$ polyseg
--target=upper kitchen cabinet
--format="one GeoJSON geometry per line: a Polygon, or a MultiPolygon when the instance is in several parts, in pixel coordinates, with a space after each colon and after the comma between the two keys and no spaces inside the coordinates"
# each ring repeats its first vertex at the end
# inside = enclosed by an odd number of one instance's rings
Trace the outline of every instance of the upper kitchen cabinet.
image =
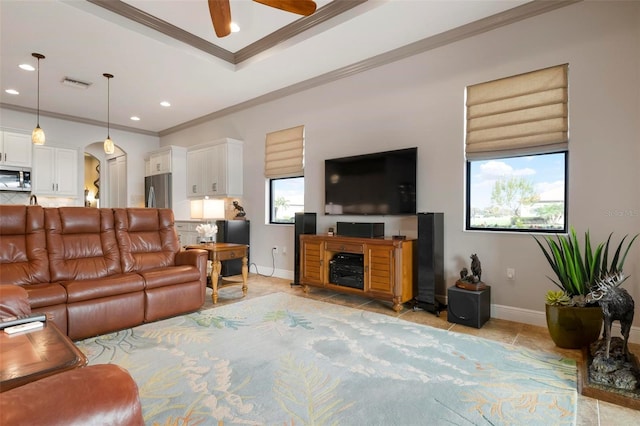
{"type": "Polygon", "coordinates": [[[42,195],[68,197],[78,197],[78,151],[74,149],[61,148],[46,146],[33,146],[33,177],[32,192],[38,195],[42,195]]]}
{"type": "Polygon", "coordinates": [[[172,172],[172,154],[176,151],[171,148],[163,149],[150,153],[148,157],[145,162],[145,176],[150,176],[159,174],[170,173],[172,172]]]}
{"type": "Polygon", "coordinates": [[[241,197],[243,192],[243,142],[228,138],[224,138],[207,144],[195,146],[189,149],[187,155],[187,197],[196,198],[207,196],[220,197],[241,197]]]}
{"type": "Polygon", "coordinates": [[[2,131],[0,134],[0,164],[9,166],[30,167],[32,166],[32,149],[31,136],[27,134],[2,131]]]}

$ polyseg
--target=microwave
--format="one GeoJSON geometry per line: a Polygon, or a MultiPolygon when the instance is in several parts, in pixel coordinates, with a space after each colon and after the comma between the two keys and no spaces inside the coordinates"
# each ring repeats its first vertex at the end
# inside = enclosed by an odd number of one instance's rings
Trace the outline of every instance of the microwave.
{"type": "Polygon", "coordinates": [[[31,168],[20,167],[0,166],[0,191],[8,191],[31,192],[31,168]]]}

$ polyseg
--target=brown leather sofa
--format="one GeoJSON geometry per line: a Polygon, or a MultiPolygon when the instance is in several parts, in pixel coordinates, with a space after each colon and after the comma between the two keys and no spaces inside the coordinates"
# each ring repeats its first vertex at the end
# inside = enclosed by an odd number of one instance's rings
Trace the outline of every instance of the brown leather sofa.
{"type": "Polygon", "coordinates": [[[175,230],[173,212],[169,209],[124,208],[120,209],[76,207],[45,208],[38,206],[2,205],[0,209],[0,284],[22,285],[27,291],[33,312],[44,312],[64,332],[72,339],[77,340],[196,310],[203,305],[205,296],[207,253],[202,250],[181,250],[175,230]]]}
{"type": "MultiPolygon", "coordinates": [[[[0,425],[25,426],[38,425],[42,426],[49,425],[144,425],[140,400],[136,383],[126,370],[116,365],[104,364],[79,368],[59,373],[0,393],[0,425]]],[[[0,285],[0,318],[25,315],[31,313],[27,292],[21,286],[11,285],[0,285]]]]}

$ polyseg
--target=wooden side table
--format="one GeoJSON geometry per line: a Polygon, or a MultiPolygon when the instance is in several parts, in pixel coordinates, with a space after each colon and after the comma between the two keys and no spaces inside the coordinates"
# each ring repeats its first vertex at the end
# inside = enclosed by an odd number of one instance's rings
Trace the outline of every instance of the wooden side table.
{"type": "Polygon", "coordinates": [[[84,366],[88,363],[85,355],[78,349],[70,339],[57,328],[53,322],[46,321],[43,328],[21,333],[10,335],[0,331],[0,393],[57,373],[84,366]]]}
{"type": "MultiPolygon", "coordinates": [[[[207,250],[209,254],[209,258],[212,262],[211,280],[213,292],[212,297],[214,305],[218,300],[218,280],[220,275],[221,265],[222,261],[232,260],[242,258],[242,288],[243,296],[246,296],[248,288],[247,284],[248,274],[248,250],[249,246],[244,244],[228,243],[207,243],[205,244],[189,245],[185,249],[200,249],[207,250]]],[[[239,284],[234,281],[227,284],[239,284]]]]}

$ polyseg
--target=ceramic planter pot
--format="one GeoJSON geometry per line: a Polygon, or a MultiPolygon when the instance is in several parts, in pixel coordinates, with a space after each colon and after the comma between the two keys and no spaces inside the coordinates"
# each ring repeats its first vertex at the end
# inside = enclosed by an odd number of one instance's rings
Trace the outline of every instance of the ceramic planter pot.
{"type": "Polygon", "coordinates": [[[603,322],[603,317],[602,310],[599,306],[593,307],[553,306],[546,304],[546,317],[548,329],[552,339],[556,345],[561,348],[572,349],[579,349],[588,345],[599,338],[603,322]]]}

